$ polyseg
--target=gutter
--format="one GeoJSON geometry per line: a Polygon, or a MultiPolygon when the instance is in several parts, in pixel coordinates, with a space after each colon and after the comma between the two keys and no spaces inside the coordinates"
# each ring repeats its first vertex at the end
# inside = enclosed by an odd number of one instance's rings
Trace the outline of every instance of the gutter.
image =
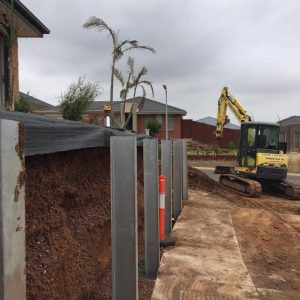
{"type": "MultiPolygon", "coordinates": [[[[28,22],[32,25],[42,34],[48,34],[51,32],[50,31],[35,15],[18,0],[15,0],[14,5],[14,10],[28,22]]],[[[10,7],[10,1],[8,0],[1,0],[9,9],[10,7]]]]}

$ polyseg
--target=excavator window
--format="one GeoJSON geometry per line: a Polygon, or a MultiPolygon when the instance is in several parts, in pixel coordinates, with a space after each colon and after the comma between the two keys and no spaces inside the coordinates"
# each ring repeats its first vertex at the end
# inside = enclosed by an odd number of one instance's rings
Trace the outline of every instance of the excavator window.
{"type": "Polygon", "coordinates": [[[276,151],[280,149],[278,149],[279,141],[279,127],[273,126],[261,125],[258,130],[257,141],[257,148],[270,150],[270,152],[274,152],[272,150],[276,151]]]}
{"type": "Polygon", "coordinates": [[[247,141],[248,143],[247,147],[246,160],[246,165],[249,166],[255,166],[256,158],[256,128],[254,127],[248,127],[247,134],[247,141]]]}

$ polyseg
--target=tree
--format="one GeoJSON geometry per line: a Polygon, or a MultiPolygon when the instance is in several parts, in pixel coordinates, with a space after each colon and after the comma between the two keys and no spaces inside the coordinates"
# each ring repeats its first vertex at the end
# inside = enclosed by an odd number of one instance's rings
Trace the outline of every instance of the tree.
{"type": "Polygon", "coordinates": [[[120,92],[120,98],[122,101],[126,101],[128,94],[130,90],[133,86],[133,84],[130,80],[134,73],[134,61],[130,56],[127,61],[128,68],[129,68],[127,81],[125,82],[124,76],[123,75],[121,71],[116,68],[114,70],[114,74],[121,84],[122,88],[120,92]]]}
{"type": "Polygon", "coordinates": [[[15,103],[14,107],[14,111],[27,113],[31,113],[35,108],[35,106],[34,104],[30,102],[29,98],[30,96],[28,92],[26,95],[27,96],[21,96],[19,100],[16,102],[15,103]]]}
{"type": "Polygon", "coordinates": [[[99,94],[99,88],[98,84],[93,83],[89,82],[85,82],[85,77],[80,77],[76,83],[72,83],[69,87],[67,91],[61,96],[59,101],[60,105],[60,109],[62,113],[63,118],[70,120],[78,121],[82,120],[82,116],[86,113],[91,104],[94,100],[99,94]]]}
{"type": "MultiPolygon", "coordinates": [[[[120,82],[122,86],[122,89],[120,93],[120,97],[122,101],[126,100],[130,89],[133,89],[133,95],[132,104],[134,103],[135,102],[136,94],[138,87],[142,88],[143,95],[138,107],[138,110],[141,110],[143,108],[146,95],[146,91],[145,87],[147,86],[150,87],[153,98],[154,96],[154,90],[151,82],[147,80],[141,80],[142,77],[148,73],[147,67],[143,66],[139,73],[136,76],[134,73],[134,59],[130,57],[129,56],[127,63],[129,69],[127,82],[125,83],[124,77],[121,72],[117,69],[115,69],[115,75],[116,77],[120,82]],[[130,81],[131,79],[132,77],[132,81],[130,81]]],[[[132,112],[133,105],[131,105],[131,110],[125,122],[124,127],[126,127],[130,121],[132,117],[133,111],[132,112]]]]}
{"type": "MultiPolygon", "coordinates": [[[[149,50],[150,52],[154,53],[156,52],[152,47],[139,45],[137,40],[129,40],[119,41],[118,33],[110,27],[101,19],[94,16],[88,19],[87,22],[83,24],[83,28],[88,29],[93,29],[99,32],[108,31],[110,37],[111,37],[113,45],[112,58],[111,74],[110,97],[111,107],[113,107],[113,92],[114,86],[115,66],[117,61],[120,60],[124,53],[133,49],[149,50]]],[[[113,116],[113,110],[111,110],[111,116],[113,116]]]]}
{"type": "Polygon", "coordinates": [[[151,136],[155,136],[156,133],[158,133],[160,128],[161,128],[161,124],[155,119],[150,119],[146,124],[146,128],[150,130],[150,134],[151,136]]]}

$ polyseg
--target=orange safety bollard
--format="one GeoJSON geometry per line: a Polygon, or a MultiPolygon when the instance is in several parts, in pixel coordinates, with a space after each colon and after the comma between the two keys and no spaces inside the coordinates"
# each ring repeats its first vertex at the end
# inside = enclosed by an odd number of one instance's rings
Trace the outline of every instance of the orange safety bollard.
{"type": "Polygon", "coordinates": [[[160,196],[159,211],[159,225],[160,231],[159,229],[160,235],[160,241],[163,241],[165,237],[164,238],[165,230],[165,177],[166,176],[162,175],[159,178],[159,192],[160,196]]]}

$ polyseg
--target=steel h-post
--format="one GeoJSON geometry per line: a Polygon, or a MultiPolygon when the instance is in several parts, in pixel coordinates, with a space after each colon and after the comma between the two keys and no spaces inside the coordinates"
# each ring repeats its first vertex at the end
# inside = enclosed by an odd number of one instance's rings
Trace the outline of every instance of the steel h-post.
{"type": "Polygon", "coordinates": [[[0,198],[0,253],[1,259],[0,266],[0,299],[7,300],[26,300],[26,290],[25,233],[25,180],[24,157],[24,129],[18,122],[5,120],[0,120],[0,152],[1,156],[0,169],[1,191],[0,198]]]}
{"type": "Polygon", "coordinates": [[[173,213],[175,219],[177,219],[181,212],[182,208],[182,155],[182,144],[181,140],[177,140],[173,141],[173,198],[174,202],[173,213]]]}
{"type": "Polygon", "coordinates": [[[158,271],[160,258],[159,231],[158,208],[158,145],[156,139],[143,139],[143,149],[144,171],[144,198],[145,244],[145,272],[146,276],[151,277],[156,277],[158,271]]]}
{"type": "Polygon", "coordinates": [[[121,136],[117,137],[111,137],[111,207],[112,237],[112,300],[127,299],[138,300],[138,269],[137,246],[137,152],[136,137],[130,136],[121,136]]]}
{"type": "Polygon", "coordinates": [[[184,200],[188,200],[188,170],[187,151],[187,142],[184,140],[182,140],[182,177],[182,199],[184,200]]]}

